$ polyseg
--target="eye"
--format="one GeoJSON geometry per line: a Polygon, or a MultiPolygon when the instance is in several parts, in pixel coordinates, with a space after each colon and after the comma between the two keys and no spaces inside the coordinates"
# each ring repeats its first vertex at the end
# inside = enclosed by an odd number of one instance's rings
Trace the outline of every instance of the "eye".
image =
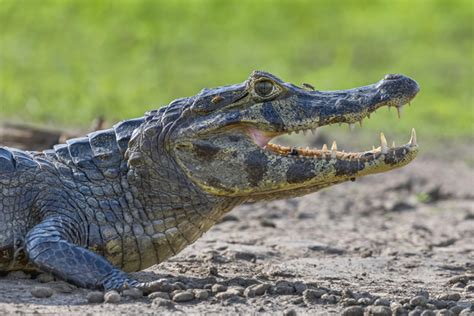
{"type": "Polygon", "coordinates": [[[274,89],[274,83],[268,80],[260,80],[262,81],[258,81],[255,85],[255,90],[258,95],[262,97],[265,97],[270,96],[274,89]]]}

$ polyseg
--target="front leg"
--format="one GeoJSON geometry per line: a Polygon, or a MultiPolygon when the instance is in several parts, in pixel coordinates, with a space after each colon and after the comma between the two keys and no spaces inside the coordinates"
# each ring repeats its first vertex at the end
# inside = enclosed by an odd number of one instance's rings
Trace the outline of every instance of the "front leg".
{"type": "Polygon", "coordinates": [[[116,268],[103,257],[89,250],[75,244],[74,236],[78,236],[71,221],[64,217],[52,217],[44,220],[33,228],[26,236],[26,251],[30,261],[42,270],[81,287],[106,290],[115,289],[120,290],[129,287],[140,287],[141,283],[132,279],[124,272],[116,268]]]}

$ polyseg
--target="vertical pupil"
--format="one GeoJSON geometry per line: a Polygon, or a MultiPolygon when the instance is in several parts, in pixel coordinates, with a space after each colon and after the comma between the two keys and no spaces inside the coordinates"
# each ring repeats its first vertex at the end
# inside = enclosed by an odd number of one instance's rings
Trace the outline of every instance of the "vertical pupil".
{"type": "Polygon", "coordinates": [[[271,82],[267,81],[262,81],[257,84],[257,92],[261,95],[267,95],[271,93],[273,85],[271,82]]]}

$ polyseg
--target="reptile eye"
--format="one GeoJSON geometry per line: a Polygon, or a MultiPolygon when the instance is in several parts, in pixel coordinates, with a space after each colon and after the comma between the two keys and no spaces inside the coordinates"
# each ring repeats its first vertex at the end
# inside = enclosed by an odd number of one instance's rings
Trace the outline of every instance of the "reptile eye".
{"type": "Polygon", "coordinates": [[[273,82],[272,82],[268,80],[264,80],[257,82],[255,85],[255,90],[258,95],[262,97],[266,97],[270,95],[273,91],[274,87],[273,82]]]}

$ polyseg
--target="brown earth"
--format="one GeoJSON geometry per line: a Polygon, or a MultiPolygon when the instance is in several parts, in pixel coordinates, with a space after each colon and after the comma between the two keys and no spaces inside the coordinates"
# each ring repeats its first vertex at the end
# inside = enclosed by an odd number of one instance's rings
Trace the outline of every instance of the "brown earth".
{"type": "MultiPolygon", "coordinates": [[[[171,260],[133,275],[142,280],[165,279],[163,293],[135,298],[122,295],[120,303],[87,303],[91,291],[77,288],[61,281],[53,281],[44,275],[32,276],[16,272],[0,279],[0,314],[25,313],[38,313],[78,315],[103,314],[195,313],[200,314],[251,314],[259,312],[284,315],[313,314],[380,315],[401,314],[420,315],[423,310],[439,311],[448,308],[453,314],[470,315],[474,312],[474,173],[472,166],[462,160],[451,161],[447,157],[431,158],[424,155],[405,168],[343,184],[297,199],[245,205],[236,208],[202,238],[171,260]],[[44,287],[52,296],[38,299],[32,293],[36,287],[44,287]],[[207,289],[203,295],[210,294],[206,299],[193,298],[197,292],[185,289],[207,289]],[[171,294],[175,300],[165,299],[171,294]],[[175,302],[181,298],[189,301],[175,302]]],[[[97,293],[99,301],[103,294],[97,293]]]]}

